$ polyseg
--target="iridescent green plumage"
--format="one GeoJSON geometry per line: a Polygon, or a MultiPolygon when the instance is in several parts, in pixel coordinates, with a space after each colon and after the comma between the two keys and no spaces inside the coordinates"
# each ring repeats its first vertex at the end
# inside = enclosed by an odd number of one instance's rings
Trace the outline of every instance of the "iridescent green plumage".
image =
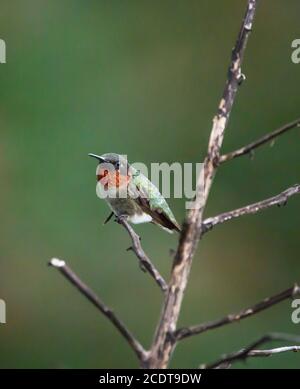
{"type": "Polygon", "coordinates": [[[140,193],[141,197],[142,197],[147,201],[143,201],[142,198],[138,199],[141,203],[144,211],[150,213],[156,223],[160,225],[159,221],[162,217],[166,219],[165,223],[168,224],[169,221],[171,229],[174,229],[180,231],[180,227],[175,218],[175,217],[165,199],[161,194],[155,185],[145,176],[140,172],[136,170],[133,175],[132,178],[133,183],[136,187],[140,193]],[[156,222],[155,216],[159,218],[156,222]]]}

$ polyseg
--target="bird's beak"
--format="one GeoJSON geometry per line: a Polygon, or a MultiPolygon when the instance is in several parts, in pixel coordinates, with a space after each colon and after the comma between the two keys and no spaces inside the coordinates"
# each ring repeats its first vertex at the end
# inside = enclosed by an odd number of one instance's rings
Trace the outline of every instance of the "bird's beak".
{"type": "Polygon", "coordinates": [[[89,153],[88,156],[98,159],[99,162],[102,163],[106,162],[106,160],[102,157],[92,153],[89,153]]]}

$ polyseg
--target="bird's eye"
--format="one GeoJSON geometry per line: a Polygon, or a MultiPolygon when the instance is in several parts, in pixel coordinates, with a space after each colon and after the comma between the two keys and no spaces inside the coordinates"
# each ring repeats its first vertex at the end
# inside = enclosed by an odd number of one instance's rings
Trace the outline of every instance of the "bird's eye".
{"type": "Polygon", "coordinates": [[[115,164],[115,168],[118,170],[120,167],[120,163],[118,160],[115,164]]]}

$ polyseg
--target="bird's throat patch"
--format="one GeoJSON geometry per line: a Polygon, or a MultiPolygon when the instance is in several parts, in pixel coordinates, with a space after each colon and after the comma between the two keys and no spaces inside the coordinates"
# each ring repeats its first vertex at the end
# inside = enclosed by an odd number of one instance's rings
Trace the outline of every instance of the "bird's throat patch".
{"type": "Polygon", "coordinates": [[[107,190],[110,188],[118,188],[122,187],[127,186],[130,180],[130,176],[128,175],[123,175],[118,171],[110,171],[107,169],[100,169],[97,173],[97,181],[101,183],[105,190],[107,190]]]}

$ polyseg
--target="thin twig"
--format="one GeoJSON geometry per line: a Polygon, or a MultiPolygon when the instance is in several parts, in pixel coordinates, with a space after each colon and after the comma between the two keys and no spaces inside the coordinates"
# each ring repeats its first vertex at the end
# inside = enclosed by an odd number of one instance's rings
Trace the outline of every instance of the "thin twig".
{"type": "Polygon", "coordinates": [[[238,312],[229,314],[222,318],[212,321],[202,323],[199,325],[192,326],[179,329],[175,332],[174,337],[176,341],[192,336],[197,335],[210,330],[225,326],[225,325],[233,323],[249,317],[269,308],[281,302],[290,298],[294,298],[300,295],[300,289],[299,285],[295,284],[294,286],[279,293],[270,297],[266,298],[260,302],[254,305],[244,309],[238,312]]]}
{"type": "Polygon", "coordinates": [[[110,308],[104,304],[98,296],[84,283],[64,261],[56,258],[50,259],[49,265],[58,269],[64,277],[74,285],[93,305],[97,307],[100,311],[117,329],[120,333],[126,340],[137,356],[140,361],[143,361],[146,357],[147,353],[137,339],[133,336],[122,322],[110,308]]]}
{"type": "Polygon", "coordinates": [[[284,347],[273,348],[275,349],[257,350],[253,350],[248,353],[247,357],[266,357],[281,353],[288,352],[293,351],[291,352],[296,352],[300,351],[300,346],[282,346],[284,347]]]}
{"type": "Polygon", "coordinates": [[[277,195],[259,202],[248,205],[244,207],[220,214],[216,216],[205,219],[202,226],[203,234],[211,230],[214,226],[248,214],[254,214],[268,208],[276,205],[280,206],[286,204],[288,199],[293,196],[300,193],[300,184],[296,184],[277,195]]]}
{"type": "Polygon", "coordinates": [[[219,104],[217,113],[214,118],[209,142],[207,155],[204,162],[203,174],[198,179],[195,199],[194,204],[194,208],[189,210],[182,230],[179,243],[174,261],[168,290],[159,321],[156,330],[150,353],[147,367],[152,368],[166,368],[174,349],[175,345],[169,335],[175,331],[181,308],[183,298],[192,265],[192,260],[196,250],[201,234],[203,214],[217,167],[225,132],[239,86],[244,77],[241,71],[241,67],[249,35],[251,31],[255,14],[257,4],[258,0],[248,0],[247,8],[245,14],[236,43],[233,49],[226,82],[221,100],[219,104]]]}
{"type": "Polygon", "coordinates": [[[247,154],[251,154],[255,149],[267,143],[268,143],[292,129],[300,126],[300,118],[299,118],[287,124],[286,124],[272,132],[269,133],[247,145],[229,153],[222,155],[219,160],[219,163],[223,163],[229,161],[233,159],[247,154]]]}
{"type": "Polygon", "coordinates": [[[300,337],[295,335],[275,333],[271,333],[262,337],[245,348],[227,355],[225,355],[216,361],[210,364],[202,366],[202,368],[213,369],[230,364],[233,362],[244,360],[249,357],[255,357],[262,356],[266,357],[272,355],[289,351],[300,351],[300,346],[286,346],[274,349],[266,350],[254,350],[258,347],[268,342],[273,341],[283,341],[287,342],[300,343],[300,337]]]}
{"type": "Polygon", "coordinates": [[[160,274],[144,251],[141,245],[140,241],[140,237],[136,234],[134,230],[128,222],[125,217],[120,217],[116,220],[126,229],[130,236],[132,241],[132,245],[130,248],[136,255],[138,258],[142,267],[151,275],[163,292],[167,291],[167,284],[164,279],[160,274]]]}

